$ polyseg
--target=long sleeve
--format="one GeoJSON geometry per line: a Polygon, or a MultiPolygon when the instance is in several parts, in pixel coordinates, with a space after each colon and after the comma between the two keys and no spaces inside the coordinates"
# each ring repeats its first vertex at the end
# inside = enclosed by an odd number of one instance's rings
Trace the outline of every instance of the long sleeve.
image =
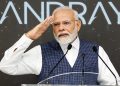
{"type": "Polygon", "coordinates": [[[41,47],[40,45],[36,46],[28,51],[26,53],[25,51],[30,45],[30,44],[34,41],[30,39],[24,35],[14,44],[14,45],[7,50],[6,50],[4,55],[0,63],[0,71],[1,71],[8,74],[13,75],[29,74],[34,74],[38,75],[40,73],[42,65],[42,58],[41,51],[41,47]]]}
{"type": "MultiPolygon", "coordinates": [[[[113,75],[110,71],[98,56],[99,59],[98,60],[99,66],[98,64],[99,70],[98,81],[99,81],[101,85],[115,85],[116,83],[115,77],[113,75]]],[[[101,57],[109,67],[115,75],[117,79],[119,85],[120,83],[120,78],[116,70],[110,60],[108,56],[102,47],[100,45],[99,50],[99,54],[101,57]]]]}

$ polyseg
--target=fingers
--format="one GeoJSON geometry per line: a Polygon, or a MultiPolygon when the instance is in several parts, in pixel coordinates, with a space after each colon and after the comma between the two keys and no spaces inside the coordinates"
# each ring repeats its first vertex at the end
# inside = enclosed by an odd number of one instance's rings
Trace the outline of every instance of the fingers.
{"type": "Polygon", "coordinates": [[[48,25],[52,24],[54,19],[53,16],[51,16],[47,17],[43,22],[46,26],[46,23],[48,25]]]}
{"type": "Polygon", "coordinates": [[[50,16],[48,17],[43,21],[37,25],[37,28],[44,28],[42,29],[48,28],[48,25],[49,27],[51,23],[52,24],[54,19],[53,16],[50,16]]]}

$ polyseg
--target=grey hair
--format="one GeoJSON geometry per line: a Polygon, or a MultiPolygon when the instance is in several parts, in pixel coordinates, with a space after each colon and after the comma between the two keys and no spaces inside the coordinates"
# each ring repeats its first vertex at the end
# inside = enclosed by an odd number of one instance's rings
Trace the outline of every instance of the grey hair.
{"type": "Polygon", "coordinates": [[[64,7],[59,7],[54,10],[52,14],[53,16],[57,11],[62,10],[69,10],[73,12],[74,14],[75,21],[76,20],[80,19],[78,17],[78,12],[77,11],[73,9],[68,7],[69,6],[62,6],[64,7]]]}

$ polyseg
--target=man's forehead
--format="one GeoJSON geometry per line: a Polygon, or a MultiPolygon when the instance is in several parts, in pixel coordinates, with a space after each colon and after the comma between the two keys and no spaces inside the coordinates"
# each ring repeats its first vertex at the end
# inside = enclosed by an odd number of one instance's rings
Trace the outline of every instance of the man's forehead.
{"type": "Polygon", "coordinates": [[[61,15],[63,16],[54,18],[55,19],[52,21],[57,22],[67,21],[74,20],[74,17],[72,16],[67,16],[61,15]]]}
{"type": "Polygon", "coordinates": [[[53,16],[54,16],[54,21],[61,21],[70,20],[74,19],[74,13],[73,13],[70,11],[60,11],[56,12],[53,16]]]}

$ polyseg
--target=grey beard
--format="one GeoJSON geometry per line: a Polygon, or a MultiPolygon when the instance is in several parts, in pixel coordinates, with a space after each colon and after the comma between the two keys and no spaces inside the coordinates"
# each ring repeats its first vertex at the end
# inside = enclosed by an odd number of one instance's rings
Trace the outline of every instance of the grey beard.
{"type": "Polygon", "coordinates": [[[75,39],[78,35],[77,27],[76,29],[75,27],[72,33],[69,33],[69,35],[65,37],[60,38],[54,34],[54,36],[56,40],[59,44],[68,44],[74,41],[75,39]]]}

